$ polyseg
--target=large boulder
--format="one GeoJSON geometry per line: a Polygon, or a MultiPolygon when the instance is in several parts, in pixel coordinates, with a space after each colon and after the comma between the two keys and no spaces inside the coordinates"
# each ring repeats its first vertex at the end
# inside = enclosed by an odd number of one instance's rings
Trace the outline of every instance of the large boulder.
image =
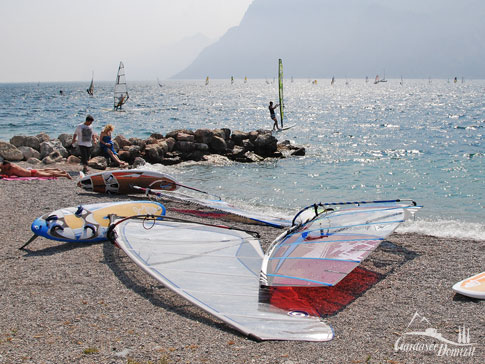
{"type": "Polygon", "coordinates": [[[88,166],[92,168],[100,170],[104,170],[107,168],[108,164],[106,157],[98,156],[93,158],[88,161],[88,166]]]}
{"type": "Polygon", "coordinates": [[[222,128],[220,129],[215,129],[213,130],[214,136],[218,136],[225,140],[228,140],[230,137],[231,132],[230,129],[226,128],[222,128]]]}
{"type": "Polygon", "coordinates": [[[277,140],[274,136],[269,133],[259,134],[257,138],[254,141],[254,151],[259,155],[265,157],[273,156],[277,149],[277,140]]]}
{"type": "Polygon", "coordinates": [[[47,142],[45,141],[40,143],[40,159],[42,159],[44,158],[52,152],[54,151],[54,147],[52,143],[47,141],[47,142]]]}
{"type": "Polygon", "coordinates": [[[33,136],[15,136],[10,139],[10,143],[15,146],[18,147],[23,146],[27,146],[32,148],[38,151],[40,150],[40,142],[38,138],[33,136]]]}
{"type": "Polygon", "coordinates": [[[116,141],[120,149],[124,149],[124,147],[129,146],[131,146],[131,142],[125,137],[123,135],[119,135],[114,138],[114,141],[116,141]]]}
{"type": "Polygon", "coordinates": [[[15,136],[14,136],[9,140],[10,144],[11,144],[18,148],[18,147],[26,145],[25,144],[25,140],[27,137],[28,136],[21,135],[17,135],[15,136]]]}
{"type": "Polygon", "coordinates": [[[185,153],[184,154],[193,152],[195,149],[195,144],[194,142],[186,141],[177,141],[175,145],[174,149],[183,153],[185,153]]]}
{"type": "Polygon", "coordinates": [[[40,159],[40,152],[35,149],[31,147],[25,146],[19,146],[18,149],[22,152],[24,157],[23,159],[26,160],[33,158],[40,159]]]}
{"type": "Polygon", "coordinates": [[[64,148],[70,148],[72,145],[73,134],[69,134],[63,133],[58,136],[58,139],[61,143],[64,148]]]}
{"type": "Polygon", "coordinates": [[[63,160],[63,156],[56,150],[54,150],[48,155],[44,158],[42,160],[43,163],[46,164],[52,164],[61,162],[63,160]]]}
{"type": "Polygon", "coordinates": [[[195,131],[195,138],[196,142],[200,143],[209,144],[214,134],[212,130],[206,129],[199,129],[195,131]]]}
{"type": "Polygon", "coordinates": [[[162,148],[157,144],[150,144],[146,146],[144,153],[145,153],[144,158],[147,162],[152,163],[150,164],[160,163],[163,157],[164,152],[162,148]]]}
{"type": "Polygon", "coordinates": [[[67,159],[66,162],[70,164],[79,164],[81,160],[80,159],[80,158],[74,155],[70,155],[67,159]]]}
{"type": "Polygon", "coordinates": [[[27,163],[32,164],[30,165],[35,164],[35,165],[38,164],[43,163],[38,159],[33,157],[31,159],[30,157],[27,161],[27,163]]]}
{"type": "Polygon", "coordinates": [[[165,141],[167,144],[168,148],[168,152],[172,152],[174,148],[176,141],[174,138],[170,137],[168,138],[166,138],[165,141]]]}
{"type": "Polygon", "coordinates": [[[181,132],[176,135],[176,139],[177,141],[181,141],[194,142],[195,141],[195,137],[193,134],[189,134],[181,132]]]}
{"type": "Polygon", "coordinates": [[[232,132],[231,139],[235,144],[235,145],[242,146],[244,140],[249,139],[249,133],[235,130],[237,131],[235,131],[232,132]]]}
{"type": "MultiPolygon", "coordinates": [[[[169,145],[168,144],[166,140],[160,140],[158,141],[158,145],[163,151],[163,153],[166,153],[170,151],[169,145]]],[[[173,147],[172,145],[172,149],[173,151],[173,147]]]]}
{"type": "Polygon", "coordinates": [[[173,165],[181,163],[183,161],[181,157],[178,153],[176,153],[168,152],[164,157],[161,162],[164,165],[173,165]]]}
{"type": "Polygon", "coordinates": [[[194,132],[190,130],[186,129],[179,129],[170,132],[166,134],[166,138],[172,138],[176,140],[177,140],[177,136],[180,134],[185,134],[194,135],[194,132]]]}
{"type": "Polygon", "coordinates": [[[23,153],[17,148],[13,145],[12,144],[0,141],[0,156],[7,160],[12,161],[20,161],[24,159],[23,153]]]}
{"type": "Polygon", "coordinates": [[[198,151],[205,153],[209,153],[210,148],[209,147],[207,144],[203,143],[194,143],[194,148],[197,152],[198,151]]]}
{"type": "Polygon", "coordinates": [[[39,134],[35,137],[39,140],[40,143],[45,142],[46,142],[50,141],[50,137],[45,133],[43,132],[39,134]]]}
{"type": "Polygon", "coordinates": [[[150,136],[150,138],[157,139],[157,140],[162,139],[164,138],[162,134],[158,133],[152,133],[150,136]]]}
{"type": "Polygon", "coordinates": [[[140,147],[136,145],[131,145],[133,146],[125,147],[124,150],[123,150],[118,153],[119,158],[124,161],[128,162],[129,164],[133,164],[134,160],[138,157],[141,157],[142,152],[140,147]]]}
{"type": "Polygon", "coordinates": [[[214,135],[210,142],[209,146],[211,151],[214,153],[219,154],[224,154],[226,150],[227,146],[225,141],[226,140],[221,137],[216,135],[214,135]]]}
{"type": "Polygon", "coordinates": [[[141,148],[139,149],[142,151],[145,149],[146,145],[145,141],[143,139],[137,138],[130,138],[129,140],[133,146],[137,146],[141,148]]]}
{"type": "Polygon", "coordinates": [[[142,166],[146,164],[146,162],[143,158],[139,157],[135,158],[135,159],[133,163],[133,168],[137,168],[142,166]]]}

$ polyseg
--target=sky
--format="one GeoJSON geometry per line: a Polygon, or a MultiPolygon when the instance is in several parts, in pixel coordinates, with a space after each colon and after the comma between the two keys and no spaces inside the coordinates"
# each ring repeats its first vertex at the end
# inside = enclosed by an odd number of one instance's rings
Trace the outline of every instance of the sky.
{"type": "Polygon", "coordinates": [[[15,82],[80,81],[89,80],[93,71],[97,80],[114,80],[119,62],[123,60],[128,77],[129,71],[135,80],[137,75],[142,75],[143,54],[153,54],[154,49],[166,48],[199,33],[215,41],[219,38],[230,28],[239,24],[252,0],[84,0],[80,1],[64,0],[0,0],[0,7],[0,82],[15,82]]]}

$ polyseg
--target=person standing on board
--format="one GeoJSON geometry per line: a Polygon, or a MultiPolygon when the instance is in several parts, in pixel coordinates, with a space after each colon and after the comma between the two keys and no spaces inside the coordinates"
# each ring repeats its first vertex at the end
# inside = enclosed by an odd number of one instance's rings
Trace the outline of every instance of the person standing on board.
{"type": "Polygon", "coordinates": [[[80,150],[81,156],[81,163],[83,166],[83,172],[86,173],[87,169],[88,162],[90,158],[93,143],[96,143],[96,136],[93,132],[92,125],[94,119],[91,115],[87,115],[85,122],[78,125],[74,133],[72,141],[72,145],[74,146],[77,139],[80,150]]]}
{"type": "Polygon", "coordinates": [[[270,116],[273,121],[274,121],[273,128],[272,130],[276,130],[279,129],[278,126],[278,122],[276,118],[275,112],[274,110],[280,105],[278,104],[277,104],[273,106],[273,102],[271,101],[270,101],[269,106],[270,116]]]}
{"type": "Polygon", "coordinates": [[[118,98],[118,102],[115,107],[115,110],[121,110],[123,103],[124,105],[125,100],[125,96],[123,95],[122,95],[118,98]]]}

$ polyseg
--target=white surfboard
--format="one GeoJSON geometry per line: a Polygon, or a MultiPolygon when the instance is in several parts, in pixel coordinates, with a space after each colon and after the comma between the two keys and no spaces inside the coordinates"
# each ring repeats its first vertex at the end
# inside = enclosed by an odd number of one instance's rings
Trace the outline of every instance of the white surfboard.
{"type": "Polygon", "coordinates": [[[452,288],[455,292],[459,293],[466,296],[479,299],[485,299],[485,272],[483,272],[465,279],[455,284],[452,288]]]}
{"type": "Polygon", "coordinates": [[[278,129],[273,131],[274,132],[279,133],[277,132],[282,132],[290,129],[296,126],[298,124],[294,124],[281,128],[278,129]]]}

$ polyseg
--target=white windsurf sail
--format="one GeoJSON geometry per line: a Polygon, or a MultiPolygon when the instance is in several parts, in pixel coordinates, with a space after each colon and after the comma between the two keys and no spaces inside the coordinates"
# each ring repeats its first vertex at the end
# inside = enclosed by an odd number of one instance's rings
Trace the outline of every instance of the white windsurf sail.
{"type": "Polygon", "coordinates": [[[284,109],[283,88],[283,68],[282,59],[279,59],[278,74],[279,94],[279,100],[280,120],[281,128],[283,128],[284,114],[284,109]]]}
{"type": "Polygon", "coordinates": [[[349,203],[323,204],[309,206],[296,215],[294,221],[300,220],[300,224],[275,240],[265,256],[261,272],[261,284],[265,286],[332,286],[338,283],[364,259],[389,235],[403,222],[410,217],[420,208],[412,201],[393,200],[349,203]]]}
{"type": "Polygon", "coordinates": [[[92,74],[92,79],[90,84],[87,90],[87,93],[91,96],[95,95],[94,94],[94,71],[92,74]]]}
{"type": "Polygon", "coordinates": [[[149,222],[142,220],[129,219],[115,222],[114,237],[118,246],[142,269],[174,292],[243,333],[259,340],[282,340],[325,341],[332,340],[333,330],[319,317],[300,314],[279,308],[271,304],[260,288],[258,276],[263,258],[263,253],[258,240],[246,232],[219,227],[170,220],[149,222]]]}
{"type": "MultiPolygon", "coordinates": [[[[198,205],[206,207],[210,209],[227,213],[229,215],[225,218],[229,220],[242,221],[246,223],[257,223],[279,228],[286,228],[290,227],[292,223],[290,217],[279,217],[266,215],[255,211],[247,211],[239,208],[220,199],[203,199],[179,192],[173,191],[169,192],[165,191],[136,187],[134,188],[144,191],[145,193],[154,195],[162,199],[175,200],[198,205]],[[238,218],[231,218],[231,215],[234,215],[238,218]]],[[[185,213],[189,213],[189,211],[184,211],[185,213]]],[[[179,186],[186,187],[186,186],[179,185],[179,186]]]]}
{"type": "Polygon", "coordinates": [[[378,84],[380,82],[379,75],[376,75],[375,79],[374,84],[378,84]]]}
{"type": "Polygon", "coordinates": [[[129,97],[126,81],[124,66],[122,62],[120,62],[116,78],[114,90],[114,110],[121,110],[122,106],[128,101],[129,97]]]}

